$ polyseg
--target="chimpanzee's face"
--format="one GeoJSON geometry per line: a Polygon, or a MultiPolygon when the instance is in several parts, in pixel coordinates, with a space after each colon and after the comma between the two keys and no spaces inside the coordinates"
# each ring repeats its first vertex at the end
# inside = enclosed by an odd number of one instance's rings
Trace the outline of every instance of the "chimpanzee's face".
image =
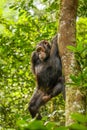
{"type": "Polygon", "coordinates": [[[39,56],[39,58],[42,62],[43,61],[49,57],[50,55],[50,48],[51,50],[50,44],[46,41],[41,41],[37,46],[36,50],[39,56]]]}

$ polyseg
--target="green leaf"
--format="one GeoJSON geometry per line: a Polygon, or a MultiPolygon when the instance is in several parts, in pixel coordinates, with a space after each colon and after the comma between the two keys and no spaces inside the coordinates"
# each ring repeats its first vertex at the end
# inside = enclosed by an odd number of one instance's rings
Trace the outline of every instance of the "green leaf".
{"type": "Polygon", "coordinates": [[[29,128],[32,130],[47,130],[45,126],[44,126],[42,121],[40,121],[33,119],[33,121],[32,119],[30,123],[29,121],[29,128]]]}
{"type": "Polygon", "coordinates": [[[63,126],[60,126],[60,127],[53,129],[56,130],[68,130],[68,128],[63,126]]]}
{"type": "Polygon", "coordinates": [[[78,52],[82,52],[84,48],[83,47],[82,41],[81,43],[80,41],[77,45],[77,50],[78,52]]]}
{"type": "Polygon", "coordinates": [[[76,52],[77,51],[76,47],[72,46],[67,46],[67,48],[71,51],[76,52]]]}
{"type": "Polygon", "coordinates": [[[69,127],[69,128],[73,130],[87,130],[87,127],[81,124],[75,123],[73,124],[69,127]]]}
{"type": "Polygon", "coordinates": [[[87,115],[83,115],[78,113],[75,114],[75,113],[71,115],[72,119],[73,119],[79,122],[83,123],[87,123],[87,115]]]}

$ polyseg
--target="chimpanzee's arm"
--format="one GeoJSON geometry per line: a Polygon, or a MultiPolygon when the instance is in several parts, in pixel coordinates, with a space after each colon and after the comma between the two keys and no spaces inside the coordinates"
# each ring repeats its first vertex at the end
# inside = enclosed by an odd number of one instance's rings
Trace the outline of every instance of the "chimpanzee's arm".
{"type": "Polygon", "coordinates": [[[56,36],[52,39],[51,44],[51,51],[50,55],[53,56],[58,56],[59,57],[58,45],[57,41],[58,37],[58,34],[56,34],[56,36]]]}
{"type": "Polygon", "coordinates": [[[35,74],[35,66],[40,62],[38,54],[35,50],[32,54],[31,58],[32,68],[33,73],[35,74]]]}

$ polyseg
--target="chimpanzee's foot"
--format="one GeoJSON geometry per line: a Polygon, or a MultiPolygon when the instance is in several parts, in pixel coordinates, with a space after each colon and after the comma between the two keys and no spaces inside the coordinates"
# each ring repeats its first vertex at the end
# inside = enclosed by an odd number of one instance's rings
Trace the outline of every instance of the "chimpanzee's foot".
{"type": "Polygon", "coordinates": [[[41,120],[42,118],[42,117],[39,112],[36,116],[37,121],[38,120],[41,120]]]}
{"type": "Polygon", "coordinates": [[[47,95],[43,96],[42,100],[45,102],[49,101],[51,98],[51,96],[50,95],[47,95]]]}

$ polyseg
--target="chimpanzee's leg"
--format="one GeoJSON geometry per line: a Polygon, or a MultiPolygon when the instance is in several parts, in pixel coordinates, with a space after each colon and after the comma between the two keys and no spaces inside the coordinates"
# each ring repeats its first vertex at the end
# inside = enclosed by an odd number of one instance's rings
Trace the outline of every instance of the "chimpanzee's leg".
{"type": "Polygon", "coordinates": [[[65,92],[64,89],[65,91],[64,81],[61,79],[57,81],[59,82],[52,88],[50,90],[50,87],[48,91],[45,91],[37,88],[34,93],[30,101],[29,106],[29,110],[32,117],[33,118],[36,116],[37,119],[41,119],[41,116],[39,112],[39,108],[51,99],[51,98],[56,96],[62,92],[64,93],[63,95],[65,99],[65,92]]]}
{"type": "Polygon", "coordinates": [[[57,96],[58,94],[62,93],[65,100],[65,91],[64,78],[63,77],[59,79],[57,84],[52,88],[48,90],[47,95],[44,95],[43,97],[44,101],[48,101],[53,97],[57,96]]]}
{"type": "Polygon", "coordinates": [[[60,83],[62,82],[59,83],[54,87],[52,92],[51,93],[52,98],[53,97],[56,96],[62,92],[63,92],[63,84],[60,83]]]}
{"type": "Polygon", "coordinates": [[[29,110],[32,117],[32,118],[36,117],[37,119],[41,119],[41,116],[39,112],[39,108],[46,103],[45,102],[43,99],[43,95],[44,97],[46,93],[40,89],[37,88],[34,93],[30,101],[29,106],[29,110]]]}
{"type": "Polygon", "coordinates": [[[49,94],[52,96],[50,97],[55,97],[56,96],[62,92],[63,94],[64,100],[65,98],[65,91],[64,78],[62,78],[64,77],[60,78],[58,82],[53,88],[49,94]]]}

